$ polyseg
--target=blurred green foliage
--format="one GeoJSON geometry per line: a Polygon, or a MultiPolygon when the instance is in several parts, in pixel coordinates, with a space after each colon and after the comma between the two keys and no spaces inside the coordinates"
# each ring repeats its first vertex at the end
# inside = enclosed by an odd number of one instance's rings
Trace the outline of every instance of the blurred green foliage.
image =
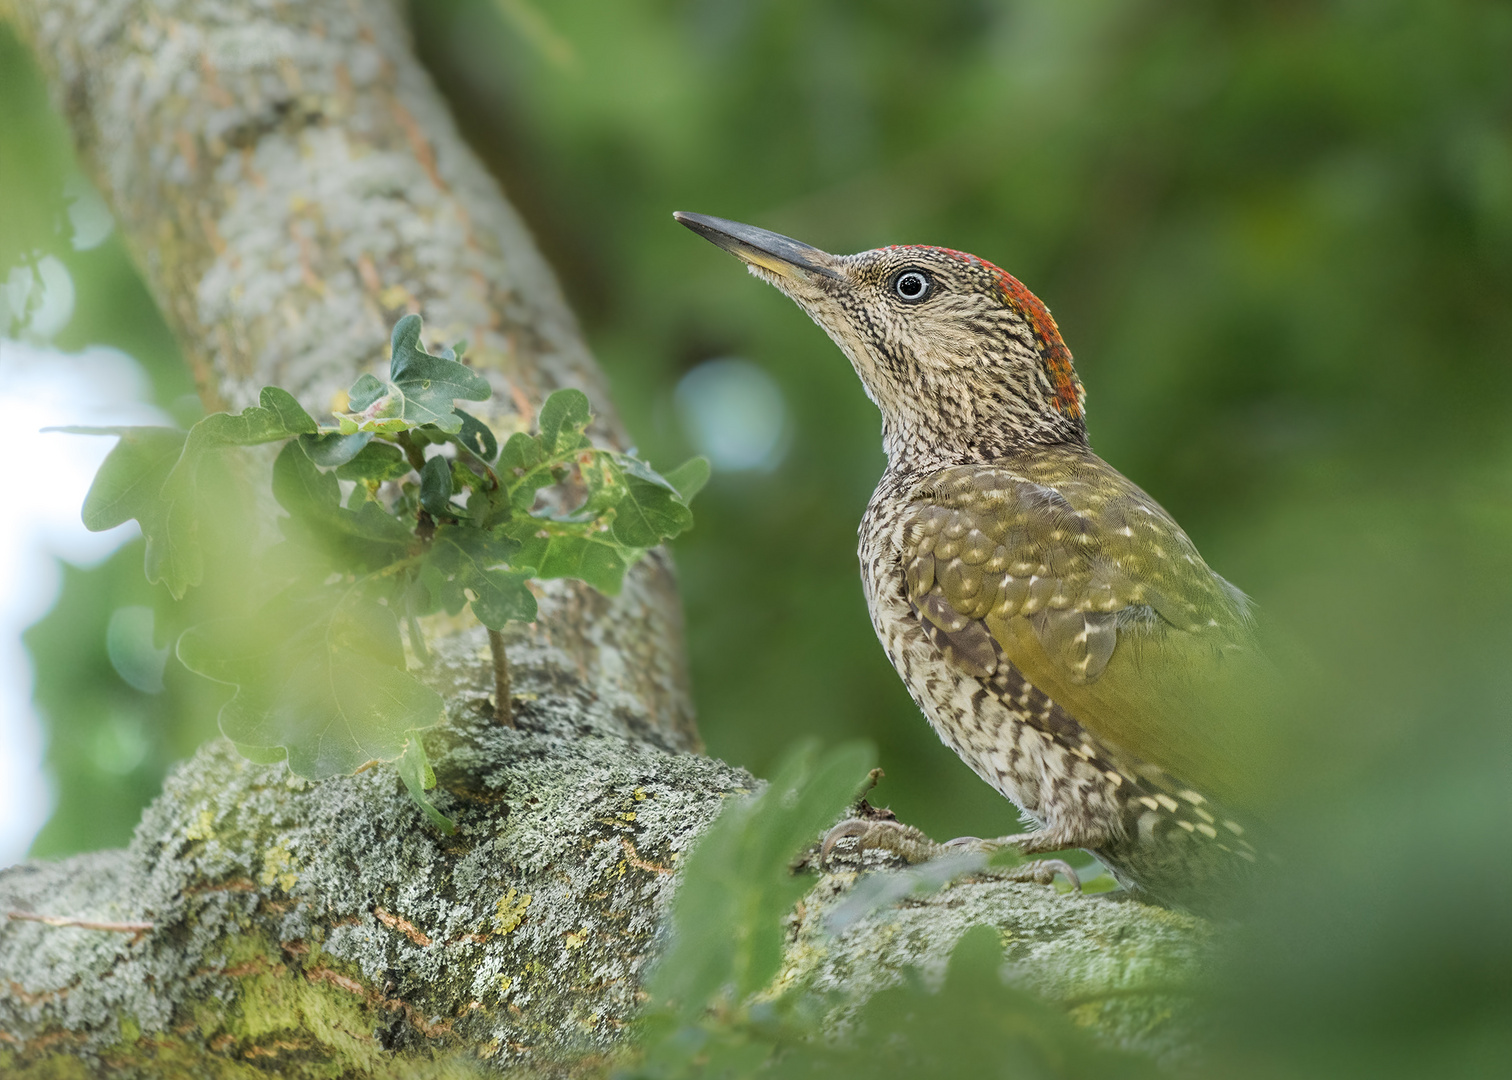
{"type": "MultiPolygon", "coordinates": [[[[128,841],[144,806],[158,791],[167,768],[213,735],[222,692],[173,663],[166,666],[162,692],[141,690],[120,677],[107,652],[107,630],[117,610],[161,605],[142,575],[142,545],[137,541],[91,569],[64,566],[60,598],[51,613],[25,636],[35,672],[35,697],[46,726],[45,764],[57,797],[56,809],[34,842],[32,853],[49,857],[128,841]]],[[[182,421],[191,422],[199,412],[192,381],[177,346],[117,235],[78,249],[70,213],[90,191],[74,161],[66,129],[50,107],[33,59],[4,25],[0,23],[0,281],[50,255],[66,266],[75,292],[73,315],[50,343],[68,351],[98,343],[116,346],[142,362],[157,401],[182,421]]],[[[0,334],[24,333],[25,327],[0,322],[0,334]]]]}
{"type": "MultiPolygon", "coordinates": [[[[564,281],[646,457],[672,461],[689,450],[673,401],[678,379],[703,360],[739,355],[773,376],[791,411],[789,452],[774,470],[717,475],[702,497],[698,528],[678,543],[701,728],[712,752],[766,774],[798,735],[872,738],[889,776],[877,793],[905,819],[938,836],[1009,831],[1012,810],[938,744],[875,645],[857,582],[853,530],[881,465],[876,417],[839,352],[784,299],[670,221],[674,208],[747,220],[835,251],[922,241],[971,250],[1017,274],[1054,310],[1086,385],[1093,447],[1158,498],[1192,534],[1213,567],[1255,595],[1268,623],[1288,626],[1309,672],[1277,735],[1293,752],[1292,783],[1275,794],[1286,871],[1207,988],[1230,1077],[1496,1075],[1512,1055],[1512,864],[1504,832],[1512,802],[1512,108],[1512,6],[1502,0],[1340,0],[1172,4],[1151,0],[868,0],[433,0],[412,6],[418,45],[467,133],[531,223],[564,281]]],[[[56,222],[67,160],[14,43],[0,33],[0,174],[7,194],[0,257],[14,262],[11,222],[56,222]]],[[[61,254],[79,286],[78,311],[59,344],[117,343],[148,365],[166,402],[187,385],[163,331],[114,244],[61,254]]],[[[45,699],[62,818],[82,820],[94,773],[60,748],[70,716],[90,713],[82,677],[76,699],[45,699]]],[[[120,836],[81,828],[38,848],[58,852],[120,836]]],[[[81,649],[105,631],[100,620],[74,623],[81,649]]],[[[39,665],[64,662],[62,645],[36,652],[39,665]]]]}
{"type": "MultiPolygon", "coordinates": [[[[34,700],[47,725],[46,766],[58,790],[58,805],[33,844],[32,853],[43,857],[128,843],[144,805],[157,795],[166,769],[217,733],[215,716],[227,695],[220,687],[194,675],[175,662],[162,667],[160,680],[123,678],[122,649],[110,650],[109,627],[116,612],[153,614],[162,625],[165,606],[160,590],[149,585],[142,572],[144,544],[139,540],[124,546],[98,566],[86,569],[65,565],[59,600],[50,614],[26,633],[24,642],[34,658],[34,700]]],[[[138,653],[152,648],[152,618],[146,628],[128,625],[138,653]]]]}

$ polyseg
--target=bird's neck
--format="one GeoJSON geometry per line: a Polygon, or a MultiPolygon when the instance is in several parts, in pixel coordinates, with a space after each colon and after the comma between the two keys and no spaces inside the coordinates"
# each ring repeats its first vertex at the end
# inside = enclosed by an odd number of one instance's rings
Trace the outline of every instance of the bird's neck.
{"type": "Polygon", "coordinates": [[[938,414],[923,424],[913,416],[884,413],[882,429],[883,449],[887,456],[890,472],[926,472],[954,465],[998,461],[1051,446],[1089,448],[1085,428],[1082,421],[1057,414],[1028,417],[1005,416],[994,422],[950,425],[940,423],[938,414]]]}

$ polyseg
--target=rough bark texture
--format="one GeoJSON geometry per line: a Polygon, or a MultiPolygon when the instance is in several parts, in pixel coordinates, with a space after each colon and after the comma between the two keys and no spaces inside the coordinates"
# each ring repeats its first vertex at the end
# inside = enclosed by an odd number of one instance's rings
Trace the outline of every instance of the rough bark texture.
{"type": "MultiPolygon", "coordinates": [[[[440,618],[431,627],[437,657],[425,676],[448,700],[449,725],[427,737],[440,780],[437,803],[463,826],[452,839],[429,830],[388,766],[314,786],[212,744],[175,772],[128,849],[0,872],[0,907],[111,921],[151,920],[154,931],[138,935],[0,922],[0,1073],[9,1076],[445,1075],[479,1063],[493,1069],[602,1061],[629,1020],[682,853],[748,775],[700,755],[685,684],[678,601],[668,562],[653,553],[612,600],[570,583],[550,587],[539,623],[509,633],[519,731],[488,725],[479,706],[492,683],[483,630],[440,618]]],[[[0,9],[37,51],[90,169],[197,373],[208,406],[245,406],[264,383],[288,386],[317,414],[361,371],[381,366],[392,319],[417,309],[437,339],[469,338],[471,360],[495,383],[494,426],[526,425],[544,393],[578,385],[596,402],[602,439],[621,438],[599,376],[549,271],[502,194],[461,141],[429,80],[412,58],[401,14],[391,3],[350,0],[0,0],[0,9]]],[[[1177,985],[1199,965],[1203,924],[1133,903],[1057,897],[1047,889],[977,881],[876,912],[832,938],[821,921],[854,877],[829,874],[796,917],[782,983],[867,994],[917,964],[936,971],[961,932],[980,921],[1000,927],[1020,976],[1120,1043],[1168,1053],[1186,1037],[1177,985]]]]}
{"type": "MultiPolygon", "coordinates": [[[[1071,896],[1041,886],[968,876],[936,894],[888,905],[838,931],[829,919],[848,898],[858,875],[851,869],[823,875],[792,917],[784,967],[772,990],[798,986],[836,995],[841,1002],[830,1013],[827,1025],[842,1032],[850,1015],[869,995],[899,983],[908,969],[917,969],[929,986],[939,986],[951,951],[966,931],[981,924],[996,927],[1004,944],[1009,976],[1018,984],[1064,1006],[1074,1021],[1095,1031],[1110,1044],[1147,1054],[1166,1066],[1179,1068],[1200,1060],[1199,1036],[1193,1029],[1193,989],[1203,973],[1212,927],[1201,918],[1141,903],[1122,893],[1071,896]]],[[[899,868],[867,853],[868,871],[898,874],[899,868]]]]}
{"type": "Polygon", "coordinates": [[[712,758],[670,752],[624,736],[611,708],[535,669],[521,688],[515,731],[491,723],[478,706],[489,679],[486,640],[481,631],[458,635],[430,674],[447,693],[450,724],[426,740],[438,774],[437,802],[460,826],[451,838],[429,829],[390,766],[318,784],[240,758],[229,744],[218,740],[173,774],[126,850],[16,867],[0,875],[0,906],[45,911],[130,912],[156,929],[139,937],[11,922],[0,937],[0,965],[9,983],[0,997],[0,1074],[53,1076],[63,1057],[100,1071],[206,1075],[340,1076],[397,1065],[441,1068],[453,1054],[503,1067],[544,1059],[592,1062],[610,1050],[637,1007],[637,988],[682,855],[730,794],[752,790],[751,777],[712,758]]]}

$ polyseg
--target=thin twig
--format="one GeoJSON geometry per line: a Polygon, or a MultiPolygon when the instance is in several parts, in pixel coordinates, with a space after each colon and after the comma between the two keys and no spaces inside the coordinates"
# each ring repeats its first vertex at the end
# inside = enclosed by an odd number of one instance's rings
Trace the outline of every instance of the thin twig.
{"type": "Polygon", "coordinates": [[[11,920],[36,922],[55,927],[71,927],[102,931],[138,934],[151,931],[155,928],[152,922],[119,922],[95,921],[61,916],[45,915],[29,912],[12,910],[7,912],[7,918],[11,920]]]}
{"type": "Polygon", "coordinates": [[[512,692],[510,675],[503,636],[500,631],[489,629],[488,634],[493,664],[495,688],[495,721],[511,728],[516,728],[512,715],[512,692]]]}
{"type": "Polygon", "coordinates": [[[423,471],[425,464],[424,449],[412,439],[408,432],[398,432],[395,437],[395,442],[403,451],[409,464],[418,473],[423,471]]]}

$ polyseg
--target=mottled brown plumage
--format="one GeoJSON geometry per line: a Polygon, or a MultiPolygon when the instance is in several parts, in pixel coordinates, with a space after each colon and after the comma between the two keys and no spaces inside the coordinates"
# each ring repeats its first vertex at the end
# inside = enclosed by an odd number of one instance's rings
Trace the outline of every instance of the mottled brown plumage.
{"type": "MultiPolygon", "coordinates": [[[[1154,500],[1090,451],[1086,436],[1082,389],[1053,318],[1018,280],[974,256],[939,248],[901,246],[837,257],[751,226],[681,213],[678,220],[743,259],[754,272],[793,298],[844,350],[881,413],[888,465],[859,529],[862,576],[874,627],[892,663],[940,736],[976,773],[1016,803],[1039,830],[1001,840],[1029,855],[1082,846],[1100,857],[1124,883],[1185,906],[1204,907],[1257,859],[1243,822],[1256,800],[1269,669],[1253,635],[1247,599],[1207,566],[1188,537],[1154,500]]],[[[896,824],[852,821],[835,832],[885,845],[896,824]]]]}

